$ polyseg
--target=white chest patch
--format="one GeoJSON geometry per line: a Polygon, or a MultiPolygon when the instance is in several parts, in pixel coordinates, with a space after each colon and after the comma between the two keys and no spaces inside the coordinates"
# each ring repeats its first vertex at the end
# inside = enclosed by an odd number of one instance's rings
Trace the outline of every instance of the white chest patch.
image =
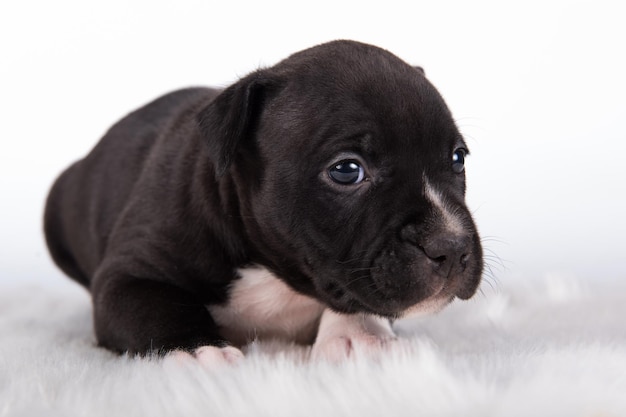
{"type": "Polygon", "coordinates": [[[236,280],[230,290],[230,299],[226,305],[208,305],[207,308],[216,322],[221,328],[221,333],[230,341],[241,346],[255,339],[277,338],[302,343],[311,342],[315,335],[324,306],[312,298],[297,293],[265,268],[261,267],[254,267],[239,270],[240,279],[236,280]]]}

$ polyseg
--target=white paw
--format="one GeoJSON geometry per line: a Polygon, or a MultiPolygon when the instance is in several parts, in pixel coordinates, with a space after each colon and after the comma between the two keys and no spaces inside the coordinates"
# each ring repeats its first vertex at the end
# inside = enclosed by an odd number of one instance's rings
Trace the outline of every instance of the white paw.
{"type": "Polygon", "coordinates": [[[169,353],[167,357],[168,361],[173,361],[177,363],[195,363],[199,362],[204,367],[211,369],[227,365],[234,365],[240,362],[244,359],[244,354],[237,348],[230,346],[223,347],[209,346],[208,345],[199,347],[192,353],[179,350],[169,353]]]}
{"type": "Polygon", "coordinates": [[[228,346],[220,348],[212,346],[203,346],[195,350],[194,354],[197,360],[202,364],[209,367],[213,367],[217,365],[233,365],[238,363],[244,359],[244,355],[241,350],[231,346],[228,346]]]}
{"type": "Polygon", "coordinates": [[[361,355],[371,357],[385,352],[396,339],[396,337],[390,337],[361,333],[360,334],[344,335],[319,341],[314,344],[311,351],[311,358],[315,361],[341,362],[349,358],[353,358],[361,355]]]}
{"type": "Polygon", "coordinates": [[[323,314],[316,340],[311,351],[311,359],[316,360],[322,360],[332,362],[340,362],[346,359],[360,355],[373,356],[386,351],[396,338],[387,319],[364,314],[344,315],[327,310],[323,314]]]}

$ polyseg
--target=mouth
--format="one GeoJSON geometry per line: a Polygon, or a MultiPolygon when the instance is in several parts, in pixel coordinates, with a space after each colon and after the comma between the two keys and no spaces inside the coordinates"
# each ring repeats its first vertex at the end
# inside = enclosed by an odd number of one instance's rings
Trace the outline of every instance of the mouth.
{"type": "Polygon", "coordinates": [[[415,246],[409,246],[374,259],[369,268],[357,268],[337,274],[337,270],[327,275],[324,280],[316,282],[319,298],[336,311],[344,313],[366,313],[393,318],[409,317],[435,313],[442,309],[456,298],[464,300],[471,298],[477,289],[482,273],[482,265],[474,252],[470,252],[467,266],[442,275],[440,266],[415,246]]]}
{"type": "Polygon", "coordinates": [[[392,297],[388,295],[374,298],[375,302],[367,300],[358,294],[351,291],[342,289],[338,284],[332,284],[328,286],[331,291],[326,301],[333,310],[349,314],[356,313],[366,313],[394,319],[413,317],[417,317],[437,313],[443,309],[454,300],[457,296],[453,295],[444,287],[442,287],[432,295],[417,301],[414,300],[410,301],[404,298],[392,297]]]}
{"type": "Polygon", "coordinates": [[[454,300],[457,297],[441,294],[430,298],[420,302],[406,309],[399,314],[397,318],[414,318],[438,313],[454,300]]]}
{"type": "Polygon", "coordinates": [[[359,253],[350,252],[338,261],[333,259],[317,259],[311,263],[311,280],[319,299],[335,311],[348,314],[365,313],[394,318],[438,312],[456,298],[463,300],[471,298],[479,286],[483,269],[482,250],[477,233],[462,235],[451,234],[437,230],[428,234],[412,235],[384,234],[368,245],[368,249],[359,253]]]}
{"type": "Polygon", "coordinates": [[[444,305],[452,300],[454,296],[443,295],[446,291],[443,283],[437,288],[429,289],[426,295],[417,283],[411,280],[405,280],[405,288],[396,287],[392,290],[380,287],[371,276],[359,278],[358,286],[354,285],[357,280],[349,281],[350,287],[345,283],[338,280],[329,280],[318,290],[326,304],[336,311],[348,314],[357,313],[367,313],[392,318],[397,318],[403,316],[405,312],[418,306],[429,304],[432,300],[437,299],[436,304],[444,305]],[[447,299],[445,303],[439,300],[447,299]]]}

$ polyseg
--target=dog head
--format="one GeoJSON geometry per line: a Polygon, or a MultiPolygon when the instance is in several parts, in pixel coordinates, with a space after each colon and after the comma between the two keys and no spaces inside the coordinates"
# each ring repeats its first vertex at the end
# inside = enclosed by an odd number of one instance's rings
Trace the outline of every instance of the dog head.
{"type": "Polygon", "coordinates": [[[258,70],[223,91],[197,118],[218,176],[230,179],[236,188],[240,216],[253,253],[252,260],[268,267],[295,289],[314,296],[339,312],[365,312],[393,317],[402,316],[408,311],[440,308],[454,298],[470,299],[479,284],[483,266],[479,234],[464,202],[465,186],[464,159],[469,151],[442,98],[421,72],[383,49],[350,41],[336,41],[302,51],[270,68],[258,70]]]}

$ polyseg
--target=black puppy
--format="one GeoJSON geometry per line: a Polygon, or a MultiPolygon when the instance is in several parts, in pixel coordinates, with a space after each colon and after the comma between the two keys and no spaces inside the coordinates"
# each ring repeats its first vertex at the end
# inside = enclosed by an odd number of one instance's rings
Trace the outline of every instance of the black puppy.
{"type": "Polygon", "coordinates": [[[89,154],[62,174],[50,191],[45,214],[45,232],[51,255],[63,271],[89,289],[93,298],[96,334],[100,345],[115,351],[136,353],[182,351],[203,357],[231,359],[241,353],[233,348],[257,337],[275,337],[313,344],[314,355],[332,356],[362,342],[372,344],[393,336],[388,320],[412,313],[438,310],[455,298],[470,299],[479,284],[483,265],[479,236],[464,201],[466,146],[441,96],[419,71],[383,49],[350,41],[335,41],[296,53],[273,67],[256,71],[224,90],[197,88],[173,92],[128,115],[112,128],[89,154]]]}

